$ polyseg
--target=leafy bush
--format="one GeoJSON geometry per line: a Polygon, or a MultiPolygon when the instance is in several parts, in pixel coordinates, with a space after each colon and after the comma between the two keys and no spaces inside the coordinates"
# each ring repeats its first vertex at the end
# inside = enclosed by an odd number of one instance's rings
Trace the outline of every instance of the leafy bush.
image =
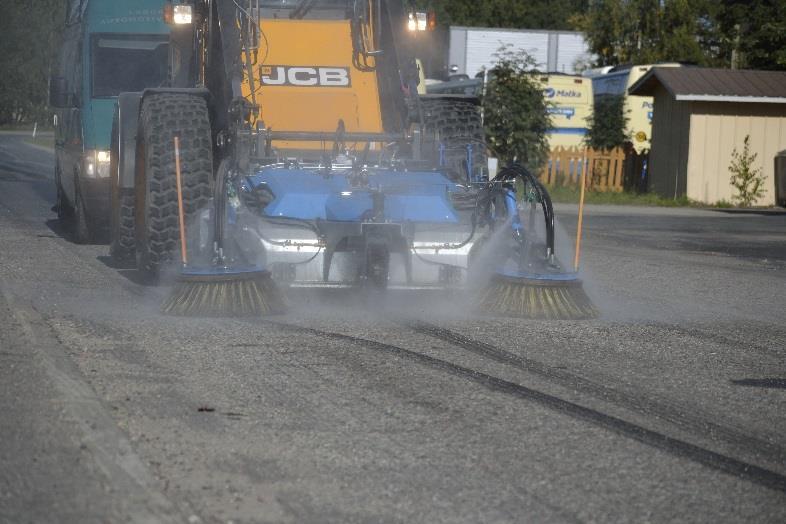
{"type": "Polygon", "coordinates": [[[751,153],[750,148],[750,135],[745,135],[742,154],[735,147],[732,152],[732,160],[728,169],[732,173],[730,180],[731,185],[737,190],[737,195],[732,196],[732,200],[739,203],[740,207],[749,207],[765,194],[763,184],[766,179],[761,173],[761,168],[754,168],[753,165],[757,157],[757,153],[751,153]]]}
{"type": "Polygon", "coordinates": [[[515,161],[524,165],[534,173],[538,173],[547,161],[549,150],[546,136],[552,125],[547,109],[548,105],[543,96],[542,88],[537,79],[534,59],[524,51],[516,51],[507,46],[502,46],[495,55],[497,62],[490,72],[488,81],[483,98],[484,124],[487,139],[502,165],[515,161]]]}
{"type": "Polygon", "coordinates": [[[584,142],[593,149],[610,149],[620,146],[629,139],[626,135],[626,129],[629,118],[624,111],[624,96],[604,96],[596,100],[593,112],[588,119],[588,131],[584,142]]]}

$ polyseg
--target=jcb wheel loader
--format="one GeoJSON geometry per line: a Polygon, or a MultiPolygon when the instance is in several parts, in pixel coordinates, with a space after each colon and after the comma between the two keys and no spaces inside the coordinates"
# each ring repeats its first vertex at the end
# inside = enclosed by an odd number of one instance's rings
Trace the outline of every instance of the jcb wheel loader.
{"type": "Polygon", "coordinates": [[[193,272],[209,274],[266,268],[280,285],[305,287],[466,288],[473,263],[507,275],[530,274],[565,274],[554,256],[553,213],[545,188],[521,166],[509,169],[494,181],[487,180],[485,143],[478,100],[464,96],[418,95],[419,70],[416,61],[419,30],[432,24],[400,0],[197,0],[172,4],[167,11],[188,30],[172,31],[172,68],[191,77],[192,87],[163,87],[119,96],[115,144],[118,216],[127,215],[130,202],[134,209],[133,232],[129,221],[118,221],[117,236],[133,237],[137,268],[154,279],[182,250],[178,235],[178,196],[175,165],[179,160],[188,254],[180,260],[193,272]],[[179,158],[175,159],[174,138],[179,138],[179,158]]]}

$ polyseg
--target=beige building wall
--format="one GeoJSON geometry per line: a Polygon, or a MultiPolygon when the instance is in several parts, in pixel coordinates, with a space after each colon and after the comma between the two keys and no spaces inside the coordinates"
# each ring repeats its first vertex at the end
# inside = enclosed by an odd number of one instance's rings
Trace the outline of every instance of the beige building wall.
{"type": "Polygon", "coordinates": [[[786,149],[786,104],[720,103],[691,103],[690,132],[690,146],[687,167],[687,197],[706,203],[714,203],[720,200],[731,201],[734,191],[730,183],[731,174],[728,169],[732,159],[732,150],[742,151],[745,136],[750,135],[750,150],[758,155],[753,167],[760,167],[765,178],[764,186],[767,193],[755,203],[759,205],[775,205],[774,160],[776,154],[786,149]]]}
{"type": "Polygon", "coordinates": [[[653,115],[652,144],[649,162],[649,189],[665,197],[670,198],[684,194],[686,190],[687,171],[689,147],[690,121],[689,103],[676,101],[662,86],[658,85],[654,95],[656,110],[653,115]]]}

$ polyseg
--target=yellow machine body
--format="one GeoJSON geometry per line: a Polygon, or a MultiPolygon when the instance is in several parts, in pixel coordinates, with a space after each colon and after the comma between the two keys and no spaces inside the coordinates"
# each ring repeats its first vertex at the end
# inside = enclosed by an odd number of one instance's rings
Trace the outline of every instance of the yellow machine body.
{"type": "MultiPolygon", "coordinates": [[[[345,132],[383,133],[383,129],[378,81],[376,72],[357,69],[353,63],[353,50],[350,20],[308,20],[262,19],[257,62],[253,67],[253,81],[256,102],[260,108],[259,116],[265,127],[277,131],[304,131],[334,134],[343,120],[345,132]]],[[[333,146],[312,142],[276,141],[273,146],[283,149],[317,149],[333,146]]],[[[242,87],[244,98],[251,100],[251,84],[246,77],[242,87]]]]}

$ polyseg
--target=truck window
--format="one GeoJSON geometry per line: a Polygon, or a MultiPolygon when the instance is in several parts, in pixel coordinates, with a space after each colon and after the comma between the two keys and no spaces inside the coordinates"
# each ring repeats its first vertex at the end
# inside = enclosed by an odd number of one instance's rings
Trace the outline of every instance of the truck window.
{"type": "Polygon", "coordinates": [[[160,87],[168,81],[168,35],[135,35],[95,34],[92,38],[91,62],[92,66],[92,97],[97,98],[115,97],[122,92],[140,91],[148,87],[160,87]]]}
{"type": "Polygon", "coordinates": [[[346,9],[349,4],[348,0],[264,0],[260,3],[260,7],[265,8],[271,8],[288,9],[295,8],[299,6],[314,9],[333,9],[335,8],[346,9]]]}
{"type": "Polygon", "coordinates": [[[624,71],[600,75],[592,79],[594,95],[597,99],[604,96],[625,96],[630,71],[624,71]]]}
{"type": "Polygon", "coordinates": [[[346,19],[350,5],[349,0],[262,0],[259,5],[262,10],[261,18],[286,18],[292,15],[297,15],[298,18],[311,19],[346,19]]]}

